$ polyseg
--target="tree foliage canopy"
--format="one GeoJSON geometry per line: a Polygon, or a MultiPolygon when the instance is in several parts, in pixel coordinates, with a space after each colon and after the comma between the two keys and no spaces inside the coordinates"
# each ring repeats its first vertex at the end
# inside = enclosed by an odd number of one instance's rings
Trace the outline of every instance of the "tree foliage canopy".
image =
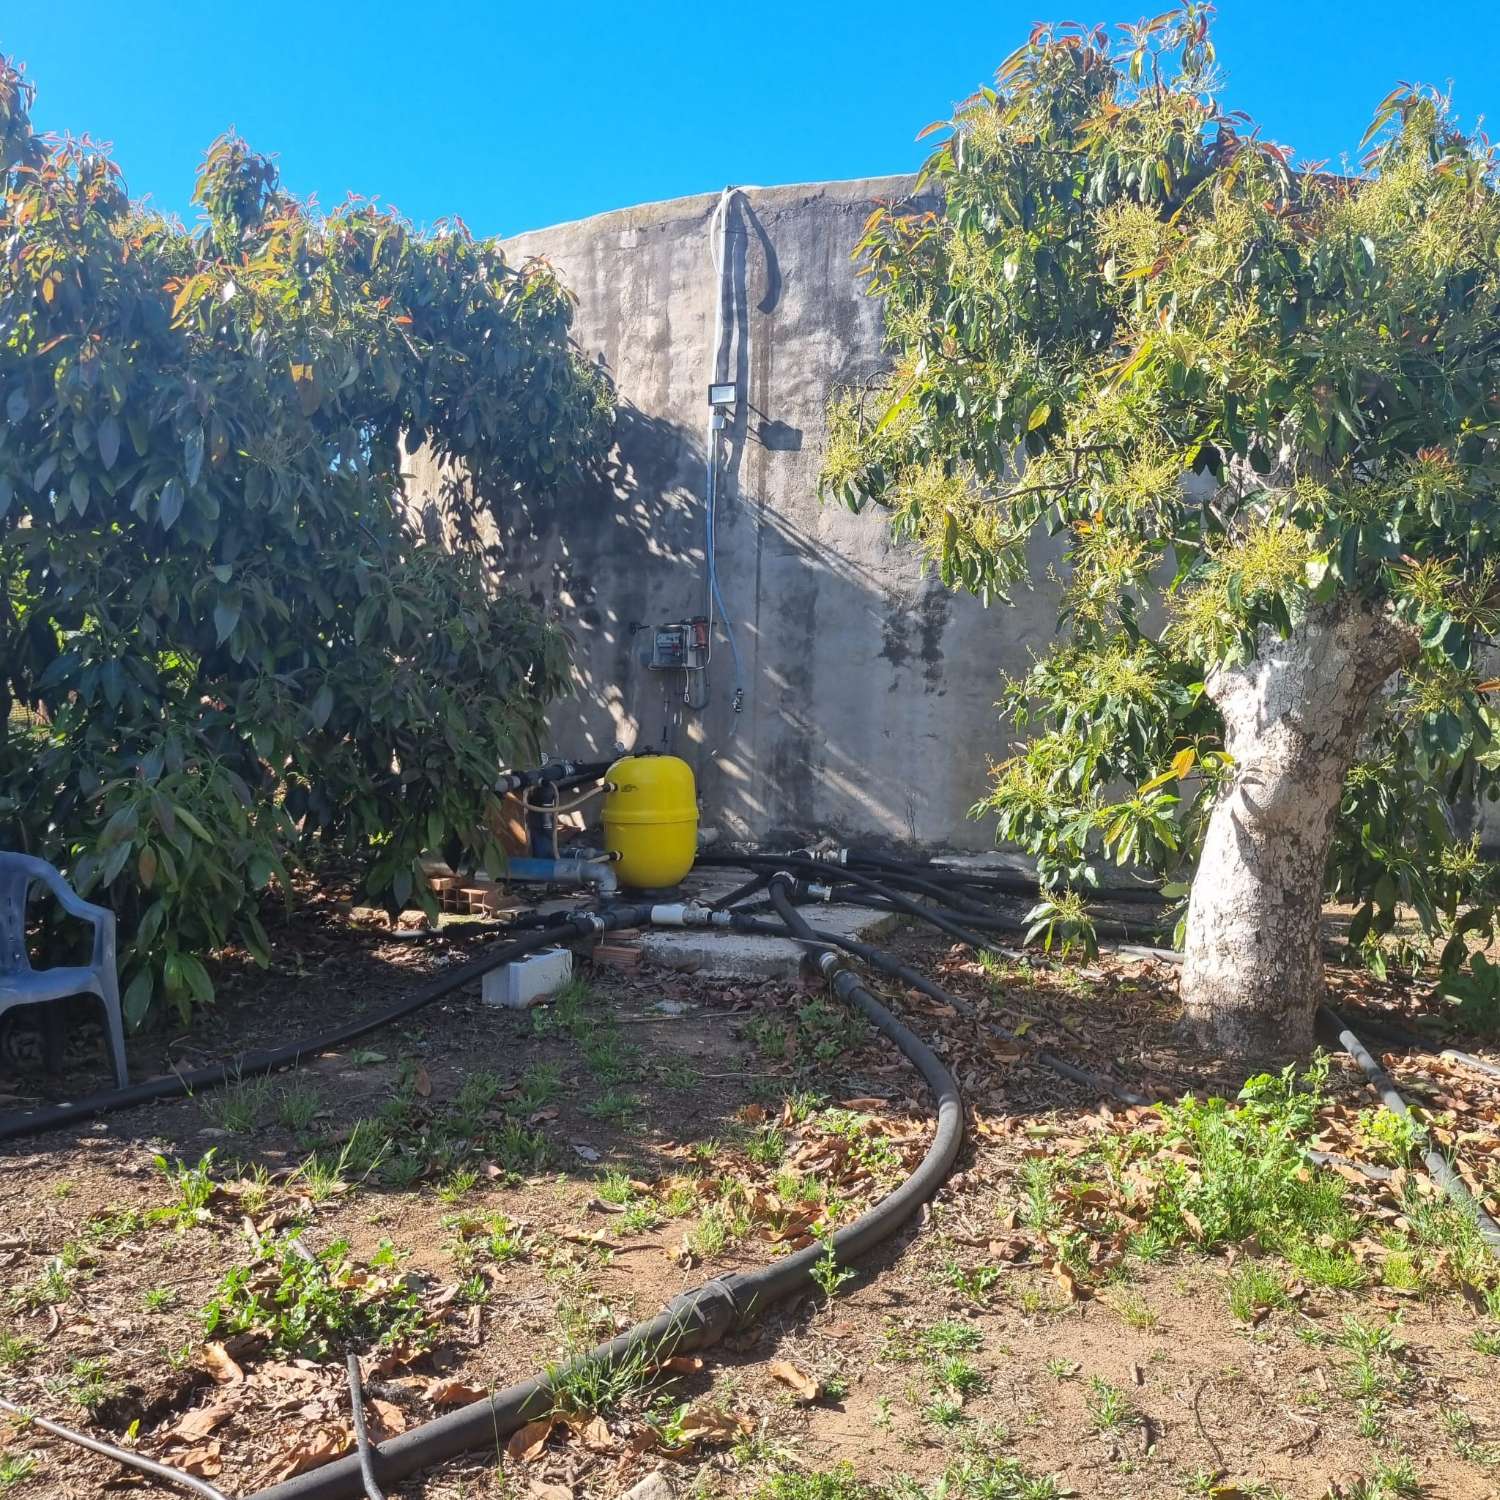
{"type": "Polygon", "coordinates": [[[544,704],[566,678],[563,642],[525,602],[489,588],[477,557],[423,544],[400,494],[403,456],[420,442],[463,464],[479,493],[504,497],[548,491],[600,452],[611,416],[610,392],[570,346],[571,300],[545,264],[516,265],[456,223],[421,234],[394,212],[354,199],[326,215],[284,193],[273,163],[228,136],[207,152],[194,195],[204,220],[194,233],[130,201],[114,162],[86,142],[41,140],[29,126],[30,90],[17,67],[0,62],[0,686],[0,843],[50,856],[123,916],[130,1019],[164,998],[183,1008],[212,994],[199,954],[235,940],[265,958],[259,891],[289,884],[288,865],[316,845],[358,856],[374,894],[396,904],[422,894],[416,864],[423,849],[460,847],[497,862],[487,823],[497,767],[534,749],[544,704]]]}
{"type": "Polygon", "coordinates": [[[823,489],[856,507],[878,502],[951,584],[993,597],[1029,580],[1039,530],[1062,538],[1063,639],[1006,693],[1006,706],[1031,739],[996,767],[987,807],[1059,887],[1090,882],[1099,856],[1188,880],[1213,789],[1226,770],[1219,715],[1204,682],[1312,616],[1364,611],[1409,633],[1411,653],[1347,779],[1328,876],[1331,893],[1363,905],[1352,936],[1373,954],[1400,901],[1413,904],[1453,965],[1465,948],[1454,927],[1489,927],[1492,874],[1450,830],[1444,804],[1490,789],[1497,756],[1480,655],[1499,624],[1500,210],[1494,150],[1433,92],[1403,85],[1380,103],[1356,167],[1301,163],[1220,104],[1208,5],[1190,4],[1110,38],[1102,28],[1041,27],[949,121],[919,185],[942,196],[931,212],[896,203],[876,210],[858,250],[871,293],[884,299],[892,368],[886,381],[835,398],[823,489]]]}

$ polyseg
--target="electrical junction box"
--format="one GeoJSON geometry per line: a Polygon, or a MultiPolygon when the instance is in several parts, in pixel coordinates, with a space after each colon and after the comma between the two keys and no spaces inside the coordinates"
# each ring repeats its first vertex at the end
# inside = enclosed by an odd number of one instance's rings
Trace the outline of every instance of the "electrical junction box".
{"type": "Polygon", "coordinates": [[[520,1009],[529,1007],[552,995],[570,980],[573,969],[573,953],[567,948],[554,948],[526,956],[483,974],[481,984],[481,997],[484,1004],[496,1008],[520,1009]]]}
{"type": "Polygon", "coordinates": [[[709,654],[709,624],[706,616],[698,616],[687,620],[667,623],[654,627],[649,667],[654,670],[700,670],[707,666],[709,654]]]}

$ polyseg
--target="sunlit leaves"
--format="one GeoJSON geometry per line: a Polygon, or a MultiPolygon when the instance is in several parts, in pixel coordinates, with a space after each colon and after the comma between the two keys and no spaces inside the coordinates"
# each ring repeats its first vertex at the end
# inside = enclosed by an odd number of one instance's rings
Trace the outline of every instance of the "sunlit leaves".
{"type": "Polygon", "coordinates": [[[19,728],[0,717],[0,845],[44,852],[119,913],[130,1020],[167,1001],[184,1010],[212,996],[202,956],[231,942],[265,959],[260,892],[289,893],[293,865],[328,848],[362,863],[379,899],[412,893],[419,857],[431,843],[497,867],[491,789],[497,764],[527,755],[567,665],[563,644],[526,602],[492,592],[480,561],[461,546],[479,533],[477,509],[542,496],[601,453],[611,417],[610,391],[570,344],[571,301],[545,265],[515,265],[456,225],[421,234],[392,212],[353,199],[326,217],[283,193],[273,164],[230,136],[211,147],[195,193],[206,222],[192,235],[128,200],[113,164],[85,141],[44,144],[30,133],[19,74],[0,62],[0,172],[6,171],[0,277],[0,485],[0,699],[33,711],[19,728]],[[449,460],[461,452],[474,482],[444,497],[440,522],[460,551],[429,546],[401,502],[404,433],[449,460]]]}

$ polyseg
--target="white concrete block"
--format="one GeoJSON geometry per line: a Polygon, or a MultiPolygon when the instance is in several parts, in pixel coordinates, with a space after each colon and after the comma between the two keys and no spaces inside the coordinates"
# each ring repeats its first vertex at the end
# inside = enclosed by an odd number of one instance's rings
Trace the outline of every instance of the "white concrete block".
{"type": "Polygon", "coordinates": [[[553,994],[570,980],[573,970],[573,953],[565,948],[553,948],[526,956],[482,975],[481,998],[485,1004],[493,1007],[518,1009],[528,1007],[553,994]]]}

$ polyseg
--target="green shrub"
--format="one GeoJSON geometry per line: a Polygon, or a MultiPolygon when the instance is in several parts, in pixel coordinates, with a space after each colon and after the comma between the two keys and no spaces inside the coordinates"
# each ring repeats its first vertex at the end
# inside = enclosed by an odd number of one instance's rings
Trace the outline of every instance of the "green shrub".
{"type": "Polygon", "coordinates": [[[392,906],[428,898],[417,861],[425,850],[499,866],[491,825],[495,769],[534,750],[546,701],[565,681],[565,644],[527,601],[492,588],[476,546],[479,506],[546,492],[602,451],[609,392],[569,344],[570,300],[546,267],[508,265],[501,250],[454,226],[427,233],[369,202],[351,201],[325,217],[285,193],[272,163],[229,136],[209,150],[194,194],[206,221],[195,235],[129,199],[112,163],[87,142],[45,143],[29,129],[30,91],[13,65],[0,58],[1,221],[11,248],[0,269],[0,593],[0,844],[47,856],[120,917],[128,1019],[135,1024],[166,1002],[185,1015],[214,992],[202,957],[232,942],[265,962],[269,943],[258,910],[265,891],[288,897],[293,868],[327,850],[357,857],[373,896],[392,906]],[[432,544],[401,497],[406,451],[420,442],[468,474],[441,498],[450,548],[432,544]]]}

